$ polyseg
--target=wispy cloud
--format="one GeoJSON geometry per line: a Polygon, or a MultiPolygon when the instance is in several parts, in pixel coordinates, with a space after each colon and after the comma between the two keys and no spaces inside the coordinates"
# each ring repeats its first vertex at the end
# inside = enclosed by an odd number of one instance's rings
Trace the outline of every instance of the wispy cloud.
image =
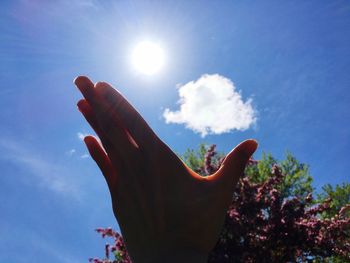
{"type": "Polygon", "coordinates": [[[26,144],[7,138],[0,138],[0,159],[5,160],[21,167],[25,169],[25,171],[33,176],[37,179],[36,182],[41,186],[58,193],[63,194],[69,194],[70,196],[74,195],[74,196],[78,197],[78,191],[72,182],[66,177],[69,173],[64,166],[61,166],[54,162],[47,159],[47,157],[43,156],[36,152],[32,150],[34,147],[27,146],[26,144]]]}
{"type": "Polygon", "coordinates": [[[65,242],[62,242],[56,238],[52,238],[53,231],[49,229],[42,229],[34,230],[23,224],[18,225],[14,222],[5,221],[1,221],[0,230],[2,234],[2,238],[0,240],[0,262],[7,262],[10,257],[12,262],[20,263],[24,263],[28,262],[28,258],[31,258],[33,262],[39,262],[46,258],[50,258],[50,262],[70,263],[81,262],[83,258],[78,258],[74,252],[77,251],[66,246],[65,242]],[[21,253],[18,253],[18,248],[21,248],[21,253]]]}
{"type": "MultiPolygon", "coordinates": [[[[78,131],[77,136],[80,140],[84,141],[84,138],[90,134],[79,132],[78,131]]],[[[85,159],[90,157],[90,155],[86,153],[85,153],[81,155],[80,156],[81,159],[85,159]]],[[[98,136],[96,139],[99,140],[98,136]]]]}
{"type": "Polygon", "coordinates": [[[81,159],[85,159],[90,157],[89,156],[88,154],[84,154],[80,156],[81,159]]]}
{"type": "Polygon", "coordinates": [[[198,79],[187,83],[178,87],[179,96],[180,98],[178,102],[180,109],[176,111],[172,111],[167,108],[163,113],[166,123],[172,123],[183,124],[188,128],[201,135],[203,137],[209,134],[220,134],[230,132],[234,130],[242,131],[251,127],[257,121],[256,112],[252,105],[252,98],[244,102],[240,93],[231,80],[222,76],[217,74],[211,75],[205,74],[198,79]]]}
{"type": "Polygon", "coordinates": [[[76,153],[76,150],[75,149],[71,149],[65,153],[67,154],[65,155],[71,156],[76,153]]]}
{"type": "Polygon", "coordinates": [[[39,235],[40,234],[31,234],[30,237],[31,243],[34,247],[37,250],[51,258],[56,260],[58,262],[66,263],[79,262],[79,259],[74,256],[69,252],[71,251],[66,251],[66,249],[63,250],[63,248],[57,249],[57,244],[55,244],[48,240],[44,237],[39,235]]]}
{"type": "Polygon", "coordinates": [[[78,132],[77,135],[79,139],[83,141],[84,139],[88,134],[80,132],[78,132]]]}

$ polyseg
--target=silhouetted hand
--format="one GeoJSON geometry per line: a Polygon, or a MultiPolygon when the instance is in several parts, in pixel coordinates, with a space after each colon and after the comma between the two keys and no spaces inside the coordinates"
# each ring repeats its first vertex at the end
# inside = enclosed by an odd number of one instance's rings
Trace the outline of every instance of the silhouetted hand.
{"type": "Polygon", "coordinates": [[[215,245],[224,222],[225,215],[231,200],[234,187],[239,178],[243,173],[246,163],[257,147],[256,141],[248,140],[243,142],[227,155],[220,169],[212,175],[207,177],[202,177],[188,168],[166,144],[160,140],[140,115],[119,92],[106,83],[100,81],[94,85],[87,77],[81,76],[75,79],[75,83],[85,98],[78,102],[78,108],[95,131],[100,139],[102,144],[92,136],[85,137],[85,142],[91,155],[101,170],[107,182],[111,194],[113,210],[118,222],[129,253],[134,262],[206,262],[208,254],[215,245]]]}

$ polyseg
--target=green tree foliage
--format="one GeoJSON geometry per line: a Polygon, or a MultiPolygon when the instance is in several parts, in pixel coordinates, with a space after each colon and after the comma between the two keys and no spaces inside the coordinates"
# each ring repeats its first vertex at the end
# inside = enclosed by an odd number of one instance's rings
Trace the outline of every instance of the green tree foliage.
{"type": "MultiPolygon", "coordinates": [[[[323,215],[326,218],[330,218],[334,217],[341,208],[350,204],[350,184],[348,183],[344,183],[340,185],[331,186],[333,185],[327,184],[322,187],[323,192],[318,195],[318,202],[321,202],[325,200],[329,200],[330,208],[330,209],[324,212],[323,215]]],[[[346,211],[343,212],[348,216],[350,216],[350,209],[346,211]]]]}
{"type": "Polygon", "coordinates": [[[207,146],[204,144],[200,144],[198,149],[197,150],[191,149],[187,149],[184,154],[179,156],[192,170],[197,171],[198,171],[199,168],[203,167],[204,163],[204,157],[207,151],[207,146]]]}
{"type": "MultiPolygon", "coordinates": [[[[201,144],[200,144],[197,150],[191,149],[187,149],[183,155],[179,155],[180,158],[194,171],[202,175],[205,175],[205,171],[202,169],[205,165],[205,156],[207,153],[210,146],[207,145],[203,143],[201,144]]],[[[222,153],[218,153],[216,152],[212,161],[213,163],[218,164],[220,163],[220,159],[222,159],[225,155],[222,153]]]]}
{"type": "MultiPolygon", "coordinates": [[[[327,184],[322,187],[322,192],[318,196],[316,203],[320,203],[323,202],[328,201],[329,205],[329,209],[325,210],[322,214],[322,217],[331,220],[337,217],[338,212],[341,211],[345,218],[350,218],[350,183],[342,183],[344,184],[334,186],[327,184]]],[[[322,260],[316,262],[339,263],[350,262],[344,260],[344,258],[335,256],[331,258],[322,260]]],[[[346,235],[350,236],[349,230],[346,235]]]]}
{"type": "Polygon", "coordinates": [[[281,169],[281,172],[285,175],[284,180],[281,186],[281,189],[279,189],[284,197],[295,196],[306,197],[308,193],[313,192],[312,183],[312,178],[309,173],[309,169],[308,165],[299,162],[291,153],[287,152],[285,159],[281,161],[276,160],[271,154],[263,153],[262,157],[259,161],[256,166],[248,166],[246,170],[246,174],[253,182],[260,183],[265,181],[271,174],[271,170],[273,166],[277,164],[281,169]]]}

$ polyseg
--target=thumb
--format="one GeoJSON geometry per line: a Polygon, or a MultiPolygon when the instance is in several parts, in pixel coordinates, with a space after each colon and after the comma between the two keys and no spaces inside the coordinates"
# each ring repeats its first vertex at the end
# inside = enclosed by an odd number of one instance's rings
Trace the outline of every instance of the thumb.
{"type": "Polygon", "coordinates": [[[231,189],[237,182],[239,178],[243,175],[246,165],[248,161],[252,155],[256,150],[258,146],[258,142],[252,139],[242,142],[238,145],[227,155],[222,164],[219,170],[213,175],[213,179],[218,181],[224,185],[225,185],[231,189]]]}

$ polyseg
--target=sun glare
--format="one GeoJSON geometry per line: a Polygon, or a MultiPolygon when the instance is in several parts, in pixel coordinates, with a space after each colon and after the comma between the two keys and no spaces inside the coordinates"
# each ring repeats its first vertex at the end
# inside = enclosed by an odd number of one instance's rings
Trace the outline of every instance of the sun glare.
{"type": "Polygon", "coordinates": [[[134,49],[132,53],[132,62],[136,70],[146,75],[152,75],[160,71],[164,65],[165,58],[163,49],[157,44],[153,42],[148,41],[144,41],[137,44],[134,49]]]}

